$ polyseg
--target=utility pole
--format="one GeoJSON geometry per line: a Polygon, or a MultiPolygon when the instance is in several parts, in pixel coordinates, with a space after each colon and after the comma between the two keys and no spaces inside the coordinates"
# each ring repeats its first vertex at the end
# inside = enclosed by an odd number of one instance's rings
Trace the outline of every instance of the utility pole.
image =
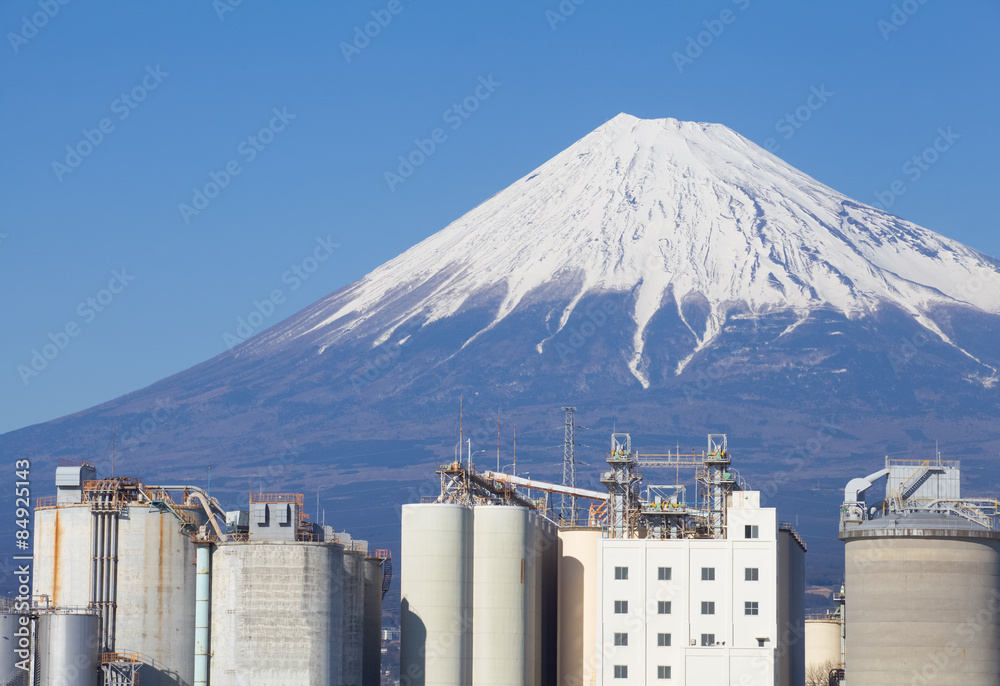
{"type": "MultiPolygon", "coordinates": [[[[564,447],[563,486],[576,487],[575,450],[575,428],[574,417],[575,407],[563,407],[566,414],[565,422],[564,447]]],[[[566,523],[574,523],[576,518],[577,502],[576,496],[569,496],[562,493],[560,503],[560,513],[566,523]]]]}

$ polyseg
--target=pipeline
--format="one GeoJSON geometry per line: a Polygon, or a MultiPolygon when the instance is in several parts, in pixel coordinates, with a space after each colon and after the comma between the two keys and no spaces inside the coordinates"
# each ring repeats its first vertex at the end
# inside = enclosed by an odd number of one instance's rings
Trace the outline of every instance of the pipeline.
{"type": "Polygon", "coordinates": [[[196,563],[197,567],[196,586],[194,668],[194,686],[208,686],[210,670],[210,638],[211,616],[211,544],[197,544],[196,549],[196,563]]]}
{"type": "Polygon", "coordinates": [[[108,501],[115,495],[102,493],[98,497],[93,513],[92,542],[91,546],[92,552],[90,590],[91,604],[98,610],[100,618],[100,652],[114,652],[116,624],[118,552],[118,513],[110,508],[113,503],[108,501]]]}
{"type": "Polygon", "coordinates": [[[108,628],[110,652],[115,652],[117,601],[118,542],[118,535],[119,521],[117,513],[111,513],[107,515],[111,526],[110,547],[110,566],[109,577],[110,593],[108,599],[108,613],[109,617],[108,628]]]}
{"type": "Polygon", "coordinates": [[[228,534],[223,532],[220,527],[217,518],[213,512],[207,496],[199,491],[192,491],[188,496],[186,505],[194,501],[198,501],[202,506],[220,541],[224,541],[228,540],[228,534]]]}

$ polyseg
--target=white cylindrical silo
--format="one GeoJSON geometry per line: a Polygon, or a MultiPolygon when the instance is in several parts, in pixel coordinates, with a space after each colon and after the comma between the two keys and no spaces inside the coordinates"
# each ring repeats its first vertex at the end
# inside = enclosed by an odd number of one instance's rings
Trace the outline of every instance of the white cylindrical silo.
{"type": "Polygon", "coordinates": [[[383,577],[382,560],[374,557],[365,557],[364,611],[362,686],[379,686],[381,678],[381,628],[382,606],[382,589],[383,577]]]}
{"type": "MultiPolygon", "coordinates": [[[[197,569],[195,547],[180,521],[172,512],[143,504],[126,506],[117,520],[117,572],[115,642],[115,651],[137,653],[144,662],[141,672],[143,686],[171,686],[178,681],[190,683],[194,680],[195,606],[197,569]]],[[[175,506],[186,511],[199,523],[205,521],[204,513],[194,509],[175,506]]]]}
{"type": "Polygon", "coordinates": [[[97,686],[99,673],[98,650],[100,619],[97,614],[83,614],[57,612],[40,614],[37,624],[37,642],[36,667],[39,686],[97,686]]]}
{"type": "Polygon", "coordinates": [[[534,514],[530,524],[528,509],[521,507],[484,505],[474,507],[473,606],[473,683],[477,686],[517,686],[534,683],[532,676],[536,663],[531,648],[534,644],[536,615],[533,605],[536,599],[535,541],[534,514]]]}
{"type": "Polygon", "coordinates": [[[472,680],[472,629],[473,521],[472,510],[464,505],[431,503],[404,505],[402,509],[401,575],[401,644],[400,667],[401,679],[412,686],[469,686],[472,680]]]}
{"type": "Polygon", "coordinates": [[[804,636],[806,670],[807,674],[814,673],[828,673],[830,669],[841,668],[841,623],[838,617],[832,616],[827,618],[806,619],[804,626],[805,631],[804,636]]]}
{"type": "Polygon", "coordinates": [[[557,684],[594,684],[598,678],[597,663],[597,604],[599,571],[598,564],[598,547],[602,533],[599,527],[564,527],[559,530],[558,593],[558,647],[557,684]]]}
{"type": "Polygon", "coordinates": [[[996,686],[1000,668],[1000,534],[954,516],[879,518],[840,533],[845,545],[846,639],[846,671],[850,686],[909,686],[915,679],[938,686],[996,686]]]}
{"type": "MultiPolygon", "coordinates": [[[[50,606],[87,607],[93,600],[112,599],[116,607],[109,616],[108,629],[113,632],[115,651],[138,653],[144,662],[143,686],[166,686],[177,682],[192,683],[194,675],[194,593],[196,572],[194,547],[177,516],[170,511],[146,504],[132,501],[124,504],[116,515],[92,512],[89,504],[74,504],[40,508],[35,511],[34,595],[44,597],[50,606]]],[[[200,509],[174,505],[175,510],[187,512],[199,525],[206,520],[200,509]]]]}
{"type": "Polygon", "coordinates": [[[526,538],[525,613],[525,672],[524,683],[528,686],[540,686],[541,674],[541,648],[540,644],[541,626],[541,583],[543,567],[541,558],[542,548],[542,535],[541,526],[543,519],[538,516],[535,510],[528,512],[528,534],[526,538]]]}

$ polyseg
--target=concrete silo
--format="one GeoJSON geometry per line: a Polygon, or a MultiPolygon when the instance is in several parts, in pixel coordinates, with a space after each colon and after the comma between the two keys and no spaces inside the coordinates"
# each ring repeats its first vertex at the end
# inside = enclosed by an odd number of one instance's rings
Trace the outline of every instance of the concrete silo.
{"type": "Polygon", "coordinates": [[[365,558],[364,541],[344,541],[343,567],[341,586],[343,599],[342,646],[343,684],[358,685],[362,684],[363,668],[365,558]]]}
{"type": "Polygon", "coordinates": [[[381,678],[381,629],[382,607],[383,559],[376,557],[365,557],[364,604],[363,649],[362,686],[379,686],[381,678]]]}
{"type": "Polygon", "coordinates": [[[401,549],[403,568],[401,583],[401,647],[400,666],[401,678],[413,686],[467,686],[472,680],[472,645],[473,517],[472,509],[464,505],[447,503],[408,504],[402,507],[402,534],[401,549]]]}
{"type": "Polygon", "coordinates": [[[820,671],[828,671],[842,666],[842,625],[839,615],[831,615],[807,617],[804,625],[805,657],[807,674],[820,671]]]}
{"type": "Polygon", "coordinates": [[[473,508],[474,530],[473,587],[473,682],[478,686],[513,686],[536,683],[534,676],[535,663],[528,654],[535,638],[535,574],[536,568],[534,516],[529,526],[528,508],[510,506],[478,505],[473,508]]]}
{"type": "Polygon", "coordinates": [[[212,556],[211,683],[215,686],[240,686],[251,683],[319,686],[358,682],[342,681],[339,670],[341,642],[341,587],[342,575],[340,546],[331,543],[250,541],[218,544],[212,556]]]}
{"type": "Polygon", "coordinates": [[[166,490],[147,486],[137,479],[122,477],[95,480],[92,466],[58,467],[56,477],[57,497],[40,501],[35,513],[33,594],[45,608],[97,608],[100,617],[99,652],[134,653],[143,659],[142,680],[144,686],[193,682],[195,555],[189,537],[207,518],[200,506],[172,499],[166,490]]]}
{"type": "Polygon", "coordinates": [[[840,538],[845,541],[846,647],[846,674],[851,686],[893,686],[916,683],[971,686],[995,685],[1000,669],[1000,534],[997,529],[995,500],[960,498],[958,462],[887,460],[886,469],[848,483],[842,512],[840,538]],[[872,486],[885,479],[885,498],[872,494],[872,486]]]}
{"type": "Polygon", "coordinates": [[[558,533],[559,558],[558,563],[558,627],[557,684],[591,684],[597,680],[597,604],[600,569],[598,562],[598,547],[602,537],[601,527],[561,527],[558,533]]]}

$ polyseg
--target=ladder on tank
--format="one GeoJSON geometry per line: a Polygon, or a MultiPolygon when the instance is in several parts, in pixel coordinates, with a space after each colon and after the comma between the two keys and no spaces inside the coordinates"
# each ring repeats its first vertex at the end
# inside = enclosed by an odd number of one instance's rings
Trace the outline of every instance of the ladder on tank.
{"type": "Polygon", "coordinates": [[[391,551],[382,549],[375,550],[375,557],[383,560],[382,570],[383,568],[382,596],[383,600],[391,586],[392,574],[392,564],[391,551]]]}

